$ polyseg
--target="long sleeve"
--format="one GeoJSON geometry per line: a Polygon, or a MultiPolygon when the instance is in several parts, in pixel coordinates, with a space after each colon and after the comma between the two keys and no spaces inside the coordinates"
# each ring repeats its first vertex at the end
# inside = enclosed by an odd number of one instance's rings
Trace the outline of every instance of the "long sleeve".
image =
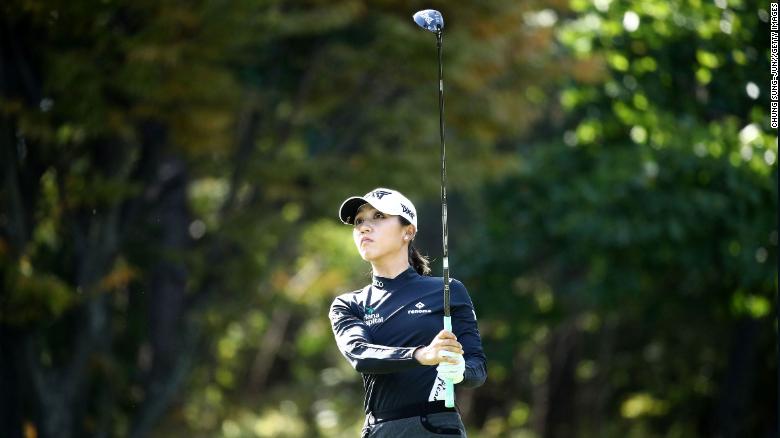
{"type": "Polygon", "coordinates": [[[420,365],[413,357],[414,351],[419,347],[395,347],[372,344],[368,325],[351,310],[349,303],[340,297],[335,299],[330,308],[329,316],[338,347],[342,354],[357,372],[368,374],[381,374],[401,371],[420,365]]]}
{"type": "Polygon", "coordinates": [[[473,304],[465,287],[460,281],[452,280],[451,287],[453,298],[452,316],[453,326],[453,331],[464,348],[464,359],[466,363],[466,368],[464,374],[464,379],[458,386],[472,388],[480,386],[485,382],[487,376],[486,357],[483,351],[473,304]]]}

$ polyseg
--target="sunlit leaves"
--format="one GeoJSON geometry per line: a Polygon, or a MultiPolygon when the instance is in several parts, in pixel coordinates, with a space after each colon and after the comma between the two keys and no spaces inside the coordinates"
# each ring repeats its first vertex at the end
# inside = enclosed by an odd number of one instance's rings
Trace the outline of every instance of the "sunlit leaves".
{"type": "Polygon", "coordinates": [[[621,413],[623,417],[632,419],[642,416],[657,416],[662,415],[668,411],[668,404],[662,400],[660,400],[647,393],[639,393],[629,396],[621,405],[621,413]]]}
{"type": "Polygon", "coordinates": [[[710,69],[714,69],[718,67],[720,63],[718,57],[714,53],[703,50],[696,50],[696,59],[702,66],[710,69]]]}
{"type": "Polygon", "coordinates": [[[196,216],[204,220],[209,227],[216,227],[220,225],[218,222],[219,209],[224,203],[229,190],[228,183],[225,179],[215,178],[203,178],[193,182],[189,187],[188,191],[188,195],[190,203],[196,216]]]}
{"type": "Polygon", "coordinates": [[[759,319],[768,315],[771,310],[771,303],[766,297],[757,295],[747,294],[741,290],[734,293],[731,303],[732,310],[735,314],[748,316],[752,318],[759,319]]]}
{"type": "Polygon", "coordinates": [[[42,321],[58,318],[78,300],[74,290],[62,279],[48,273],[38,273],[33,270],[28,259],[22,259],[16,271],[10,266],[5,267],[3,287],[8,293],[3,311],[0,315],[0,321],[11,326],[26,326],[38,324],[42,321]]]}
{"type": "Polygon", "coordinates": [[[629,69],[629,62],[626,57],[619,53],[615,52],[610,55],[608,59],[609,65],[616,70],[624,72],[629,69]]]}

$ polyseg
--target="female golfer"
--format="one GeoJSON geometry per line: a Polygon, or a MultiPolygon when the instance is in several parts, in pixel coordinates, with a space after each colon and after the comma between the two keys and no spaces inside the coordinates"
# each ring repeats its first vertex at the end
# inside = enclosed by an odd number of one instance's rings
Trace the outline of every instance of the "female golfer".
{"type": "Polygon", "coordinates": [[[427,259],[414,248],[412,243],[418,230],[416,208],[407,198],[395,190],[378,188],[361,197],[350,197],[342,203],[339,214],[341,221],[353,226],[353,239],[361,257],[372,264],[373,282],[361,289],[338,296],[331,305],[329,315],[338,347],[347,360],[363,376],[365,421],[362,437],[426,437],[446,435],[466,437],[466,432],[458,411],[444,406],[445,377],[465,387],[478,387],[486,380],[486,360],[482,347],[473,305],[466,288],[457,280],[451,280],[451,311],[453,332],[443,330],[443,279],[431,277],[427,259]]]}

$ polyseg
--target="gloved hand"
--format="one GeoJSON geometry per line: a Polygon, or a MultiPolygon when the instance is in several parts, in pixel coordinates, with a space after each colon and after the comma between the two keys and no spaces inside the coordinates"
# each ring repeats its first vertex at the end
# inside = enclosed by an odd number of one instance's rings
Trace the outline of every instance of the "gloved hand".
{"type": "Polygon", "coordinates": [[[454,385],[464,380],[465,366],[465,362],[463,355],[447,351],[442,351],[439,353],[441,356],[456,357],[459,363],[455,364],[444,362],[440,363],[437,367],[438,376],[446,380],[451,379],[454,385]]]}

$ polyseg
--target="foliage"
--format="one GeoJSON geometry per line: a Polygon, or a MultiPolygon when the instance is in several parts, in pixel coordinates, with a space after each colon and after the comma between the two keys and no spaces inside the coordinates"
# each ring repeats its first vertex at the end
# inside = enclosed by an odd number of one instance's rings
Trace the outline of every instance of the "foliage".
{"type": "MultiPolygon", "coordinates": [[[[471,199],[469,226],[477,228],[463,252],[478,255],[479,263],[468,266],[468,283],[485,294],[474,297],[479,309],[492,316],[483,330],[494,363],[490,376],[504,385],[490,400],[507,400],[517,391],[533,417],[558,419],[545,427],[551,434],[587,436],[759,436],[770,433],[777,396],[757,389],[772,385],[776,363],[771,309],[776,289],[777,239],[777,142],[769,130],[767,94],[760,72],[768,70],[759,16],[747,5],[725,6],[660,2],[574,2],[577,16],[558,28],[559,38],[576,56],[604,61],[610,74],[600,80],[569,80],[560,93],[560,105],[567,115],[562,137],[541,138],[520,147],[521,162],[515,175],[487,186],[471,199]],[[749,95],[752,87],[760,88],[760,95],[749,95]]],[[[495,423],[497,436],[539,427],[539,423],[513,422],[506,418],[495,423]]]]}
{"type": "Polygon", "coordinates": [[[457,394],[473,436],[758,436],[769,431],[777,399],[758,390],[773,381],[771,296],[776,287],[777,141],[768,127],[767,70],[766,9],[752,2],[582,1],[514,2],[495,0],[465,4],[366,1],[164,2],[76,2],[13,0],[2,5],[2,64],[0,111],[4,180],[0,197],[0,260],[4,292],[0,304],[0,343],[13,360],[2,361],[2,435],[21,436],[24,429],[45,436],[337,436],[358,431],[362,422],[360,380],[334,347],[325,311],[334,295],[364,285],[369,267],[355,255],[348,229],[335,222],[335,208],[344,197],[378,186],[399,187],[419,205],[422,249],[438,254],[438,132],[434,38],[411,23],[411,12],[428,6],[442,10],[447,21],[444,56],[453,269],[474,297],[489,358],[489,380],[483,388],[457,394]]]}

